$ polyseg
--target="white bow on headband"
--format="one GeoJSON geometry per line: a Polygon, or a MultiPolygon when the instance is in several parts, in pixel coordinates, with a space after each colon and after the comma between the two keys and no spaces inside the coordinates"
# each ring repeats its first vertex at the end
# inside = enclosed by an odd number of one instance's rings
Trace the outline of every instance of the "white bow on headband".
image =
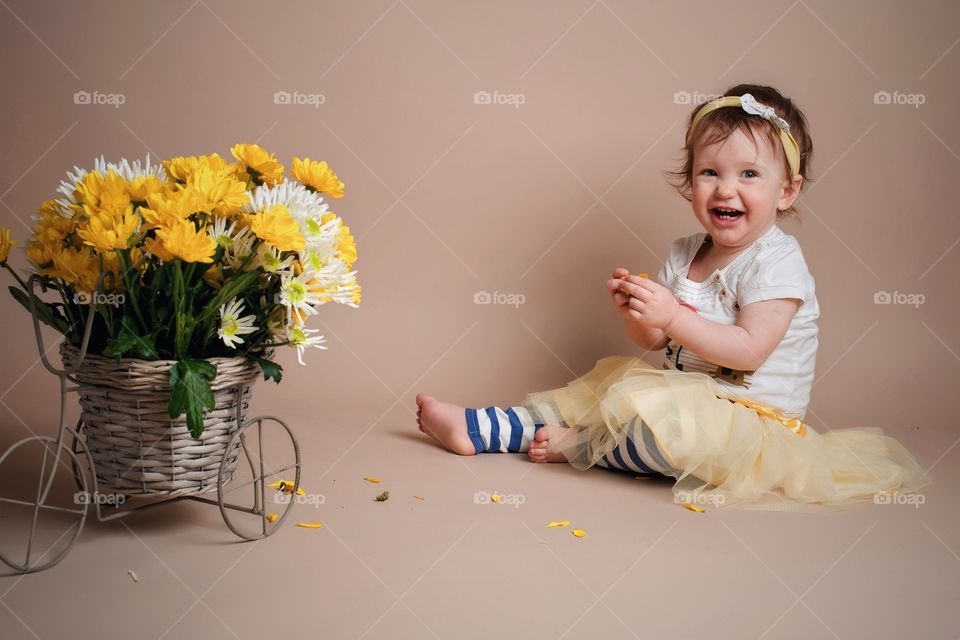
{"type": "Polygon", "coordinates": [[[740,103],[743,110],[748,113],[753,115],[757,115],[773,123],[781,129],[788,132],[790,131],[790,126],[784,119],[776,115],[775,111],[772,107],[759,103],[750,93],[744,93],[740,98],[740,103]]]}

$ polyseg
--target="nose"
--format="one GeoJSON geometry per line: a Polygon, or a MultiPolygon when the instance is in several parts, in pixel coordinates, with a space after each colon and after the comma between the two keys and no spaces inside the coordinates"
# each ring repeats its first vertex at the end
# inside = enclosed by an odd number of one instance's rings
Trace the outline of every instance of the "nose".
{"type": "Polygon", "coordinates": [[[734,197],[736,194],[735,181],[730,179],[721,179],[717,181],[716,192],[718,197],[726,199],[734,197]]]}

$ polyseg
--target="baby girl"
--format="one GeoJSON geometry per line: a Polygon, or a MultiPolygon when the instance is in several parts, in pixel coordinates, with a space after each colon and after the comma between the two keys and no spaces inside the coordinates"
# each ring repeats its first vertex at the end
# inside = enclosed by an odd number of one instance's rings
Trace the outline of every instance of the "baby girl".
{"type": "Polygon", "coordinates": [[[694,108],[688,123],[682,168],[676,174],[678,191],[691,203],[693,214],[705,231],[674,241],[656,280],[617,267],[605,286],[631,340],[647,352],[667,349],[663,369],[654,368],[639,357],[615,356],[601,359],[590,372],[559,389],[529,394],[521,406],[466,408],[417,395],[419,429],[459,455],[487,452],[526,452],[532,462],[567,462],[581,470],[595,465],[640,474],[676,477],[674,492],[716,505],[791,508],[804,502],[831,505],[875,499],[878,494],[915,491],[929,483],[929,477],[901,444],[875,428],[838,429],[821,434],[802,422],[809,401],[818,345],[816,320],[820,314],[814,283],[798,242],[775,224],[781,217],[796,213],[793,207],[808,174],[813,148],[806,118],[791,100],[767,86],[737,85],[717,99],[694,108]]]}

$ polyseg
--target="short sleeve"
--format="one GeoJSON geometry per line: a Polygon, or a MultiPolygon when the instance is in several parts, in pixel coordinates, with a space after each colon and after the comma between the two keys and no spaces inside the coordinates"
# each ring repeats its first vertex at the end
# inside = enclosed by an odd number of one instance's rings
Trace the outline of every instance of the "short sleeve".
{"type": "Polygon", "coordinates": [[[740,307],[764,300],[783,298],[795,298],[806,302],[812,290],[812,278],[799,245],[778,245],[761,252],[745,270],[739,281],[737,295],[740,307]]]}
{"type": "Polygon", "coordinates": [[[666,259],[657,276],[657,282],[668,289],[672,289],[676,271],[682,264],[684,256],[686,252],[687,238],[679,238],[672,243],[666,259]]]}

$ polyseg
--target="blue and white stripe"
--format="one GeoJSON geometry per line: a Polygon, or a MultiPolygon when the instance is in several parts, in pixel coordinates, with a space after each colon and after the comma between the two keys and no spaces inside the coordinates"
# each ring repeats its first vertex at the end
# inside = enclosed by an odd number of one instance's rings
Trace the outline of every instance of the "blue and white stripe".
{"type": "Polygon", "coordinates": [[[596,463],[601,467],[645,475],[671,475],[672,467],[665,459],[658,447],[652,432],[647,425],[636,416],[626,430],[626,436],[620,445],[604,456],[596,463]],[[642,427],[636,428],[639,420],[642,427]]]}
{"type": "Polygon", "coordinates": [[[533,440],[535,433],[544,424],[536,424],[527,409],[521,406],[511,407],[505,411],[498,407],[493,406],[483,409],[466,408],[466,417],[468,433],[478,453],[489,452],[515,453],[528,451],[530,444],[533,440]]]}

